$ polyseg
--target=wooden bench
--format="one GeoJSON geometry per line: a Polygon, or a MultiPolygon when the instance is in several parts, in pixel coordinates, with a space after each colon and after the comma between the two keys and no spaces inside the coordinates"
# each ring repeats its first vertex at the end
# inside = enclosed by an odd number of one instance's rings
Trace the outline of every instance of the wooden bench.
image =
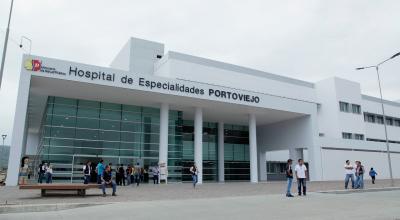
{"type": "Polygon", "coordinates": [[[86,190],[92,188],[99,188],[102,186],[99,184],[82,184],[76,183],[78,184],[39,184],[21,185],[20,184],[19,189],[40,189],[41,191],[41,196],[46,196],[46,192],[49,191],[77,191],[77,195],[81,196],[85,196],[86,194],[86,190]]]}

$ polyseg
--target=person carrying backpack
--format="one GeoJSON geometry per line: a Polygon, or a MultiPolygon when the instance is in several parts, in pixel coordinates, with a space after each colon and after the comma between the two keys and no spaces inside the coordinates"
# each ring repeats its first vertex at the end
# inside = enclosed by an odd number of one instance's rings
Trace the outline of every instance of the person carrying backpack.
{"type": "Polygon", "coordinates": [[[359,189],[363,189],[364,187],[363,174],[364,176],[364,168],[360,161],[356,161],[357,166],[356,169],[356,187],[354,188],[359,189]]]}
{"type": "Polygon", "coordinates": [[[45,170],[44,166],[45,162],[43,160],[42,163],[39,165],[38,170],[38,183],[40,183],[40,185],[43,181],[43,179],[45,175],[45,170]]]}
{"type": "Polygon", "coordinates": [[[87,162],[83,168],[84,182],[84,184],[88,184],[90,182],[91,174],[91,161],[87,161],[87,162]]]}
{"type": "Polygon", "coordinates": [[[286,170],[287,184],[286,197],[293,197],[292,193],[291,195],[291,190],[293,179],[293,173],[291,165],[292,167],[292,159],[288,159],[287,161],[286,170]]]}
{"type": "Polygon", "coordinates": [[[197,168],[196,163],[194,163],[193,166],[190,167],[190,172],[192,176],[193,186],[193,188],[195,188],[198,181],[198,174],[199,172],[197,168]]]}

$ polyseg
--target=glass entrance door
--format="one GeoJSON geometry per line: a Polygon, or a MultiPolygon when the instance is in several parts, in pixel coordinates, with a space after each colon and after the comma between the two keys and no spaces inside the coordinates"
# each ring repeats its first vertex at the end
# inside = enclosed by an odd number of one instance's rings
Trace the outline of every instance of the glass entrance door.
{"type": "Polygon", "coordinates": [[[91,182],[96,182],[96,173],[94,173],[96,167],[100,160],[100,158],[104,160],[104,165],[109,165],[111,162],[111,166],[112,170],[116,170],[119,163],[119,157],[107,157],[105,156],[99,157],[95,155],[73,155],[73,169],[72,173],[71,182],[77,183],[78,182],[83,182],[83,168],[85,164],[89,161],[93,162],[92,163],[92,167],[91,182]]]}

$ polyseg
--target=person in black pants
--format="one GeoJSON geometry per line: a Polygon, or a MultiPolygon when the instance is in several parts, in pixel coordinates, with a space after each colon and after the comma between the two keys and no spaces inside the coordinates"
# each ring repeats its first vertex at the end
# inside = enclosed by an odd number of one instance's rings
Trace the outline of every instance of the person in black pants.
{"type": "Polygon", "coordinates": [[[159,177],[160,171],[159,173],[159,168],[160,167],[156,166],[152,168],[153,182],[155,184],[159,184],[159,177]]]}
{"type": "Polygon", "coordinates": [[[45,162],[43,160],[42,163],[39,165],[38,170],[38,183],[40,183],[40,185],[43,181],[43,179],[45,175],[45,171],[44,166],[45,162]]]}
{"type": "Polygon", "coordinates": [[[307,169],[304,163],[303,159],[298,159],[298,163],[295,167],[295,172],[297,180],[298,188],[298,195],[301,196],[301,189],[303,189],[303,195],[306,196],[306,185],[307,169]]]}
{"type": "Polygon", "coordinates": [[[119,185],[124,185],[125,187],[125,172],[123,166],[123,165],[122,163],[118,169],[117,174],[119,177],[119,182],[116,183],[119,185]]]}
{"type": "Polygon", "coordinates": [[[92,170],[91,161],[87,161],[83,168],[84,184],[88,184],[91,180],[90,181],[91,177],[91,172],[92,170]]]}

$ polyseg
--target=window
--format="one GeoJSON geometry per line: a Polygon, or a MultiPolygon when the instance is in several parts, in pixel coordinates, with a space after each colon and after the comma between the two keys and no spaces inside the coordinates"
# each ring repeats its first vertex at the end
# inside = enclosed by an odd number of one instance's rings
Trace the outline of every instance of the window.
{"type": "Polygon", "coordinates": [[[345,139],[352,139],[352,134],[350,133],[342,132],[342,138],[345,139]]]}
{"type": "Polygon", "coordinates": [[[356,104],[352,104],[352,113],[357,114],[361,114],[361,106],[356,104]]]}
{"type": "Polygon", "coordinates": [[[386,124],[392,126],[393,126],[393,118],[390,118],[386,117],[386,124]]]}
{"type": "Polygon", "coordinates": [[[383,117],[384,116],[376,116],[376,122],[379,124],[384,124],[383,117]]]}
{"type": "MultiPolygon", "coordinates": [[[[365,119],[365,121],[372,123],[375,123],[375,115],[371,114],[368,114],[367,112],[365,119]]],[[[382,122],[383,124],[383,120],[382,118],[382,122]]]]}
{"type": "Polygon", "coordinates": [[[323,133],[319,133],[319,137],[324,137],[326,135],[323,133]]]}
{"type": "Polygon", "coordinates": [[[395,121],[394,119],[394,125],[398,127],[400,127],[400,119],[396,119],[395,121]]]}
{"type": "Polygon", "coordinates": [[[364,135],[362,134],[355,134],[354,137],[354,139],[359,140],[364,140],[364,135]]]}
{"type": "Polygon", "coordinates": [[[343,102],[339,102],[340,107],[340,111],[343,112],[349,112],[349,103],[343,102]]]}

